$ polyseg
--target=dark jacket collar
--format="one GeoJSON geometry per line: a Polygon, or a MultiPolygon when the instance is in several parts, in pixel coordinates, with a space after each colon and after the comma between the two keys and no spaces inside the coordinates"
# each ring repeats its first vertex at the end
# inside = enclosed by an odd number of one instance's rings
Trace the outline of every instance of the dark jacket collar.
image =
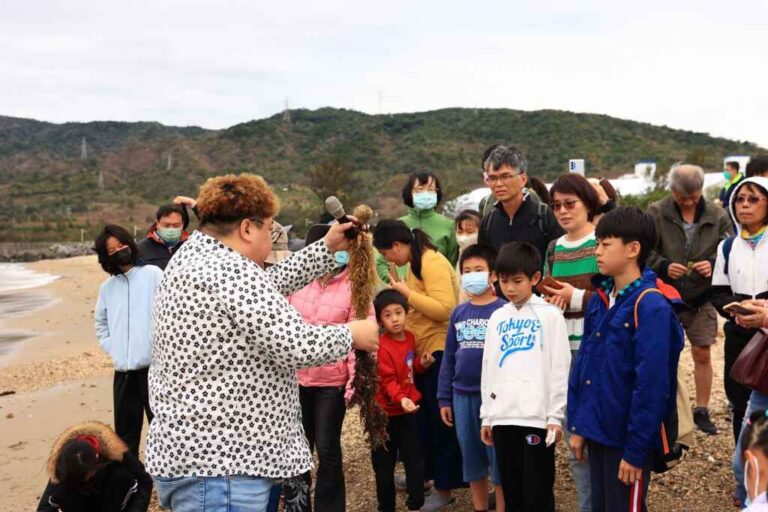
{"type": "MultiPolygon", "coordinates": [[[[525,214],[536,211],[536,203],[537,201],[533,199],[531,195],[526,193],[524,197],[523,201],[514,216],[518,216],[522,214],[525,214]]],[[[509,216],[504,209],[503,204],[499,201],[494,202],[494,208],[500,211],[505,217],[509,218],[509,216]]]]}
{"type": "MultiPolygon", "coordinates": [[[[716,211],[714,210],[717,206],[707,200],[702,196],[697,204],[694,219],[694,224],[705,223],[716,223],[717,219],[716,211]]],[[[683,223],[682,212],[672,196],[669,196],[662,201],[661,206],[661,211],[664,216],[671,220],[683,223]]]]}

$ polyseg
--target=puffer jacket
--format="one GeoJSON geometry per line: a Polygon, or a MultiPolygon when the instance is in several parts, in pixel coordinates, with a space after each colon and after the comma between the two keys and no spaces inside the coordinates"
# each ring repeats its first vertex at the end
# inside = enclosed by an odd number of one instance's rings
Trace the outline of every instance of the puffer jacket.
{"type": "Polygon", "coordinates": [[[649,257],[647,264],[657,275],[677,289],[680,293],[684,302],[694,307],[698,307],[709,300],[710,296],[712,279],[704,277],[696,271],[692,271],[676,280],[669,278],[668,269],[671,263],[686,265],[689,261],[694,262],[709,260],[714,270],[718,244],[733,233],[733,228],[727,212],[715,204],[703,198],[698,203],[694,220],[695,229],[689,253],[685,254],[686,238],[682,216],[672,196],[650,204],[647,212],[654,218],[659,236],[657,245],[649,257]]]}
{"type": "MultiPolygon", "coordinates": [[[[288,301],[301,315],[305,322],[316,325],[327,325],[344,324],[356,319],[351,303],[351,291],[348,267],[346,269],[323,285],[319,279],[312,281],[309,285],[289,296],[288,301]]],[[[298,371],[299,385],[307,387],[332,387],[345,386],[349,392],[354,373],[355,359],[354,352],[350,352],[347,357],[335,363],[319,367],[303,369],[298,371]]],[[[369,313],[369,319],[375,319],[372,307],[369,313]]]]}
{"type": "Polygon", "coordinates": [[[62,433],[53,445],[47,465],[49,481],[38,505],[37,512],[71,511],[84,512],[145,512],[148,508],[152,493],[153,481],[142,465],[130,452],[127,446],[110,427],[100,422],[92,421],[73,426],[62,433]],[[98,471],[82,488],[70,489],[61,484],[56,473],[56,466],[65,443],[82,436],[93,438],[99,447],[99,456],[102,462],[98,471]]]}

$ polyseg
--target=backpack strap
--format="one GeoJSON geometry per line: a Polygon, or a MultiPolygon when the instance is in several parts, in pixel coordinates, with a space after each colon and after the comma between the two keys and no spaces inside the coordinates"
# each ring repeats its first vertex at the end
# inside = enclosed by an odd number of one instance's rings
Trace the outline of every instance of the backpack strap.
{"type": "Polygon", "coordinates": [[[729,259],[732,249],[735,238],[735,236],[730,236],[724,240],[723,246],[724,268],[724,274],[728,276],[729,268],[729,259]]]}
{"type": "Polygon", "coordinates": [[[655,288],[648,288],[643,290],[638,297],[635,302],[634,307],[634,319],[635,329],[639,328],[639,320],[638,316],[639,304],[643,297],[650,293],[658,293],[664,295],[659,289],[655,288]]]}
{"type": "Polygon", "coordinates": [[[539,202],[537,206],[537,210],[538,222],[539,229],[543,236],[545,240],[549,240],[549,234],[545,223],[547,211],[548,206],[543,202],[539,202]]]}
{"type": "MultiPolygon", "coordinates": [[[[634,317],[635,329],[638,329],[639,325],[638,311],[640,302],[645,295],[652,293],[658,293],[664,296],[663,292],[657,288],[648,288],[643,290],[636,300],[634,306],[634,317]]],[[[662,421],[659,432],[662,444],[662,454],[666,455],[670,453],[670,449],[666,426],[664,421],[662,421]]]]}
{"type": "Polygon", "coordinates": [[[482,217],[480,227],[480,231],[483,232],[483,230],[490,239],[490,229],[492,224],[493,218],[496,213],[496,209],[494,208],[482,217]]]}

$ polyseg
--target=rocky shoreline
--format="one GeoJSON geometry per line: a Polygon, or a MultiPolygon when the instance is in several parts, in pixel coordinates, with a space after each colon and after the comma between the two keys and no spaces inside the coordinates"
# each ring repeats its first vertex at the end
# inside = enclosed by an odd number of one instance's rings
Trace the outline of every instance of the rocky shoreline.
{"type": "Polygon", "coordinates": [[[63,243],[49,242],[4,242],[0,244],[0,262],[29,262],[50,259],[60,259],[88,255],[92,254],[92,242],[67,242],[63,243]]]}

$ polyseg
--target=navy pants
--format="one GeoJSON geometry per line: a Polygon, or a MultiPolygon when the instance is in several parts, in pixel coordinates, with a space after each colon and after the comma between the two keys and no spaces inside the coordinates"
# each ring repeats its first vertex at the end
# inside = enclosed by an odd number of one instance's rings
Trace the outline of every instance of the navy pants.
{"type": "Polygon", "coordinates": [[[463,470],[461,454],[456,432],[454,428],[447,427],[440,418],[439,404],[437,398],[437,390],[439,371],[444,351],[437,351],[432,354],[436,360],[425,373],[416,375],[414,379],[417,388],[422,395],[421,407],[418,413],[421,438],[424,450],[425,472],[425,480],[434,480],[436,489],[448,490],[467,486],[463,480],[463,470]]]}
{"type": "Polygon", "coordinates": [[[592,512],[611,512],[615,511],[646,512],[646,497],[649,483],[652,464],[652,456],[648,457],[642,471],[642,479],[629,486],[618,479],[619,466],[623,455],[623,450],[588,441],[588,458],[592,496],[592,512]]]}

